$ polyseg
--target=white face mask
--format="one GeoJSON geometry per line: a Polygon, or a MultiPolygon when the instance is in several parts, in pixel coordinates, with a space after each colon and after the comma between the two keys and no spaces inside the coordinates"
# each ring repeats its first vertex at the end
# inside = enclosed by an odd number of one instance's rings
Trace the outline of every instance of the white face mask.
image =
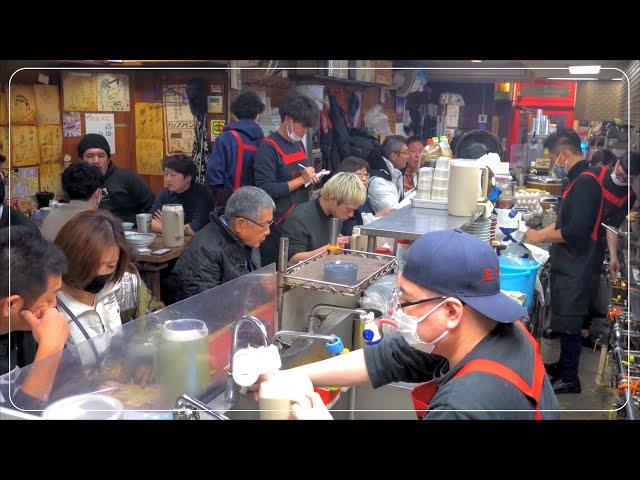
{"type": "Polygon", "coordinates": [[[611,178],[614,184],[618,186],[623,187],[628,185],[628,181],[622,180],[616,174],[614,170],[611,174],[611,178]]]}
{"type": "Polygon", "coordinates": [[[301,142],[303,138],[296,135],[294,130],[293,127],[293,122],[291,125],[291,130],[289,130],[289,124],[286,125],[287,133],[291,142],[295,143],[297,142],[301,142]]]}
{"type": "Polygon", "coordinates": [[[402,335],[410,346],[423,352],[429,354],[434,350],[436,344],[448,335],[449,330],[447,329],[439,336],[431,342],[424,342],[419,336],[417,330],[418,324],[424,320],[436,310],[445,303],[446,298],[420,318],[406,314],[399,307],[394,313],[392,319],[397,325],[397,329],[402,335]]]}

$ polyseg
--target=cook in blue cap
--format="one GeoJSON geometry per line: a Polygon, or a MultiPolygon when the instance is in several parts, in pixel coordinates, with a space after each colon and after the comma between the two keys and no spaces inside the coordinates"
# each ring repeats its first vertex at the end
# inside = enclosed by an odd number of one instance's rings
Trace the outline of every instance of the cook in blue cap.
{"type": "MultiPolygon", "coordinates": [[[[393,319],[400,335],[387,335],[381,342],[325,360],[296,367],[298,373],[307,375],[315,387],[334,386],[369,385],[376,388],[396,382],[425,383],[411,391],[411,397],[419,417],[427,419],[557,419],[557,402],[545,371],[538,344],[518,320],[527,312],[518,303],[500,292],[498,257],[489,245],[460,230],[431,232],[418,239],[409,249],[404,270],[398,277],[393,319]]],[[[292,405],[292,417],[300,419],[330,419],[331,415],[318,394],[309,395],[310,406],[297,403],[292,405]]],[[[390,410],[399,407],[389,404],[390,410]]]]}

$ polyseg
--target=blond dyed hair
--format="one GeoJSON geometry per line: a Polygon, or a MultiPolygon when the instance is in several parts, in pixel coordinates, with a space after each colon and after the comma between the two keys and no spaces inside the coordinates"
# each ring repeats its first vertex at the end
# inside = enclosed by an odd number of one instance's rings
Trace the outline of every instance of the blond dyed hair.
{"type": "Polygon", "coordinates": [[[334,199],[340,204],[356,205],[360,206],[365,204],[367,192],[361,180],[355,174],[346,172],[340,172],[328,180],[328,181],[321,190],[320,195],[326,199],[334,199]]]}

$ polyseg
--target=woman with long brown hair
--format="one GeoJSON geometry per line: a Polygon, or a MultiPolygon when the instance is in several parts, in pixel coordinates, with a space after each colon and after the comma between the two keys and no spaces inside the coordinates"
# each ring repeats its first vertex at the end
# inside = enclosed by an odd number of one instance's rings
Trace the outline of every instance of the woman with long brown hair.
{"type": "Polygon", "coordinates": [[[121,221],[107,211],[93,209],[78,213],[61,228],[54,242],[66,255],[68,262],[68,271],[62,278],[63,284],[58,296],[59,307],[70,320],[70,344],[79,343],[121,326],[120,308],[116,295],[129,264],[129,254],[121,221]]]}

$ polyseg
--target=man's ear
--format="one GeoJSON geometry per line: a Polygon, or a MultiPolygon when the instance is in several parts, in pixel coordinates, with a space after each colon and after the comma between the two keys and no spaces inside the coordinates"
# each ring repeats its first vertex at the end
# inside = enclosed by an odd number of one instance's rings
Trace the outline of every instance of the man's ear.
{"type": "Polygon", "coordinates": [[[21,318],[16,314],[24,308],[24,300],[18,295],[14,295],[2,298],[0,301],[0,321],[3,323],[0,326],[0,333],[5,333],[9,331],[9,316],[11,312],[11,324],[12,330],[16,330],[21,323],[21,318]]]}

